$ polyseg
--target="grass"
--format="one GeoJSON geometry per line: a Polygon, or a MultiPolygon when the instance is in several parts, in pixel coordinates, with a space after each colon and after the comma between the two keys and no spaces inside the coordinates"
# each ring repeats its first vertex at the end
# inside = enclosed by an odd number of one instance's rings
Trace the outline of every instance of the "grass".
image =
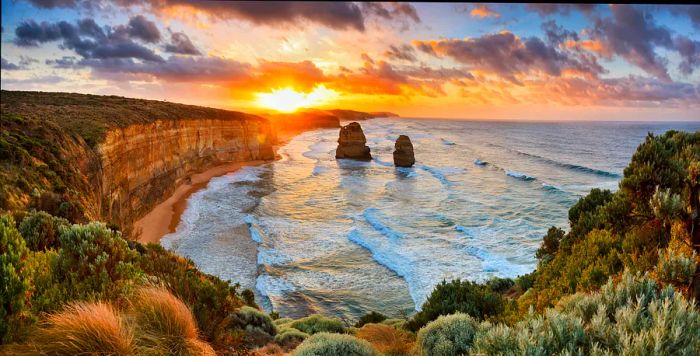
{"type": "Polygon", "coordinates": [[[40,353],[58,355],[101,354],[106,355],[135,355],[136,347],[134,335],[122,315],[109,304],[105,303],[76,303],[70,305],[60,312],[48,317],[43,327],[39,329],[36,335],[32,338],[32,342],[40,353]]]}
{"type": "Polygon", "coordinates": [[[369,342],[379,351],[385,355],[392,356],[409,355],[414,345],[414,344],[407,332],[400,330],[388,325],[370,323],[365,325],[357,332],[356,336],[369,342]]]}

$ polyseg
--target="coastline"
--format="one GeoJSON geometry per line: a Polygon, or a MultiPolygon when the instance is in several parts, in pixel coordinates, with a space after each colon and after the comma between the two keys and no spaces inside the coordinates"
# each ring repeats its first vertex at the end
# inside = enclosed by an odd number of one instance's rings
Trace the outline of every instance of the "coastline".
{"type": "MultiPolygon", "coordinates": [[[[135,240],[143,244],[154,243],[160,243],[160,239],[164,236],[175,231],[180,222],[181,217],[188,205],[187,200],[191,195],[200,190],[206,188],[212,178],[219,177],[237,171],[243,167],[260,165],[272,161],[257,160],[253,161],[231,162],[212,167],[204,171],[191,175],[188,182],[178,186],[170,196],[134,223],[133,228],[135,240]]],[[[277,134],[278,142],[274,146],[275,160],[280,158],[276,151],[282,146],[286,144],[295,136],[303,131],[292,133],[281,132],[277,134]]]]}

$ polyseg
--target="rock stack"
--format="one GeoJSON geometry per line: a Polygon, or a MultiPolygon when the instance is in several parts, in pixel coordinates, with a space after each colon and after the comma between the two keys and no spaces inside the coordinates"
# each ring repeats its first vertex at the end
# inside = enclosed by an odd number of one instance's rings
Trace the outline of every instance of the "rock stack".
{"type": "Polygon", "coordinates": [[[360,160],[371,160],[370,148],[366,146],[366,138],[359,123],[355,122],[351,122],[350,124],[341,127],[338,142],[338,146],[336,150],[336,158],[344,158],[360,160]]]}
{"type": "Polygon", "coordinates": [[[414,165],[415,161],[413,146],[409,137],[405,135],[400,135],[395,143],[395,150],[393,153],[393,157],[395,166],[400,167],[410,167],[414,165]]]}

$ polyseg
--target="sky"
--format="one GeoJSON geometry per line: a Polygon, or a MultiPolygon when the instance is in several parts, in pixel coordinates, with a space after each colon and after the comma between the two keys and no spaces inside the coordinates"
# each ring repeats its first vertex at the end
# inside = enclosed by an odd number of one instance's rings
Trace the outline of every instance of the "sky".
{"type": "Polygon", "coordinates": [[[77,92],[163,100],[257,113],[295,110],[300,107],[339,108],[366,111],[391,111],[407,117],[526,120],[700,120],[700,5],[599,5],[428,3],[280,2],[219,2],[176,0],[2,0],[2,89],[77,92]]]}

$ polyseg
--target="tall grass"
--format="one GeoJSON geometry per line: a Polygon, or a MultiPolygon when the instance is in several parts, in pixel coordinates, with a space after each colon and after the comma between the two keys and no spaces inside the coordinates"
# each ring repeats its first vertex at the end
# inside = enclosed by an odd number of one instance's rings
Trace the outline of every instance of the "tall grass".
{"type": "Polygon", "coordinates": [[[210,346],[199,340],[196,322],[189,308],[175,296],[163,288],[148,287],[139,289],[131,302],[131,312],[138,338],[139,349],[144,352],[151,353],[175,355],[198,355],[215,354],[210,346]]]}
{"type": "Polygon", "coordinates": [[[105,303],[76,303],[70,305],[58,313],[50,315],[32,339],[32,342],[40,353],[51,355],[71,355],[90,354],[113,355],[136,355],[136,348],[134,334],[118,311],[109,304],[105,303]]]}
{"type": "Polygon", "coordinates": [[[359,329],[356,336],[369,342],[380,352],[388,356],[394,356],[409,355],[414,345],[407,332],[400,330],[388,325],[370,323],[365,325],[360,329],[359,329]]]}

